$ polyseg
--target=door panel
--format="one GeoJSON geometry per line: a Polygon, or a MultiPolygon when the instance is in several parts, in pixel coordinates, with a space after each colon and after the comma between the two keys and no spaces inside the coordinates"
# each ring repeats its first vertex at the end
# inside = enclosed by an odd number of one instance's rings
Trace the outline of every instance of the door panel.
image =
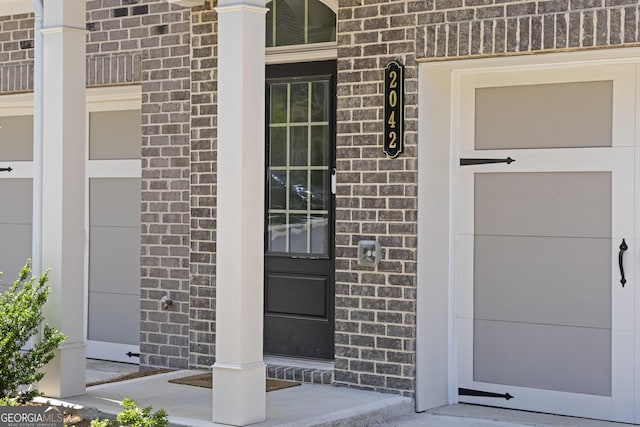
{"type": "Polygon", "coordinates": [[[0,253],[0,293],[6,291],[17,278],[21,269],[32,256],[32,213],[33,203],[31,162],[33,158],[33,115],[21,115],[19,116],[0,116],[0,159],[2,167],[13,167],[13,172],[0,171],[0,200],[5,201],[0,212],[0,233],[3,243],[0,253]]]}
{"type": "Polygon", "coordinates": [[[269,293],[265,295],[266,312],[274,314],[281,313],[286,313],[296,316],[303,316],[327,318],[328,314],[327,309],[327,303],[329,287],[328,281],[326,277],[319,277],[288,274],[267,274],[266,280],[267,284],[266,286],[269,293]]]}
{"type": "Polygon", "coordinates": [[[0,199],[11,202],[3,204],[3,208],[0,212],[0,233],[3,243],[0,253],[0,293],[6,291],[18,277],[21,269],[32,256],[32,180],[25,178],[4,178],[0,179],[0,199]]]}
{"type": "Polygon", "coordinates": [[[479,381],[572,392],[610,395],[611,315],[611,237],[611,176],[606,172],[575,173],[475,173],[474,304],[474,380],[479,381]],[[588,388],[580,388],[576,382],[583,382],[582,376],[591,378],[588,388]],[[500,200],[508,198],[511,209],[491,194],[500,194],[500,200]],[[571,226],[574,218],[581,218],[577,226],[571,226]],[[534,203],[526,203],[530,196],[534,203]]]}
{"type": "Polygon", "coordinates": [[[10,161],[22,161],[31,162],[33,159],[33,115],[25,115],[23,116],[8,116],[0,117],[0,141],[3,141],[0,145],[0,158],[3,162],[10,161]]]}
{"type": "Polygon", "coordinates": [[[475,146],[477,150],[548,148],[591,147],[611,146],[613,84],[611,80],[595,81],[551,83],[483,88],[477,88],[476,99],[475,146]],[[518,108],[513,108],[513,99],[526,99],[527,101],[518,104],[518,108]]]}
{"type": "Polygon", "coordinates": [[[125,362],[138,362],[130,357],[126,353],[139,353],[140,264],[139,259],[140,235],[140,178],[90,178],[89,183],[89,216],[88,323],[88,355],[95,358],[125,362]]]}
{"type": "Polygon", "coordinates": [[[331,187],[331,176],[334,166],[334,137],[335,61],[323,63],[297,64],[267,67],[267,151],[265,261],[265,322],[264,351],[268,354],[327,359],[333,359],[334,311],[334,198],[331,187]]]}
{"type": "Polygon", "coordinates": [[[456,287],[459,363],[459,388],[508,395],[513,399],[460,395],[460,401],[529,410],[625,421],[633,421],[633,381],[628,374],[634,370],[633,335],[634,266],[632,253],[625,254],[626,287],[621,287],[618,263],[618,247],[623,238],[634,247],[633,223],[634,139],[626,131],[634,127],[623,121],[635,107],[635,99],[626,95],[635,92],[635,66],[594,67],[590,73],[565,70],[544,73],[522,72],[463,76],[460,88],[460,153],[463,158],[513,158],[516,162],[459,166],[456,183],[456,287]],[[571,107],[574,94],[585,107],[578,113],[571,107]]]}
{"type": "MultiPolygon", "coordinates": [[[[474,323],[474,363],[473,367],[474,381],[556,391],[607,396],[611,396],[611,329],[589,328],[547,324],[535,324],[526,322],[485,320],[475,318],[474,323]]],[[[520,397],[514,391],[513,396],[520,397]]]]}
{"type": "Polygon", "coordinates": [[[608,284],[612,276],[610,255],[611,239],[552,238],[538,237],[490,237],[476,235],[474,251],[474,313],[477,319],[491,319],[497,321],[563,325],[611,329],[611,289],[602,283],[608,284]]]}
{"type": "Polygon", "coordinates": [[[88,214],[89,244],[87,278],[88,286],[87,341],[87,357],[138,364],[140,325],[140,221],[141,211],[140,180],[141,118],[138,101],[118,105],[125,109],[111,111],[112,105],[88,104],[88,116],[89,158],[87,164],[88,186],[88,214]]]}

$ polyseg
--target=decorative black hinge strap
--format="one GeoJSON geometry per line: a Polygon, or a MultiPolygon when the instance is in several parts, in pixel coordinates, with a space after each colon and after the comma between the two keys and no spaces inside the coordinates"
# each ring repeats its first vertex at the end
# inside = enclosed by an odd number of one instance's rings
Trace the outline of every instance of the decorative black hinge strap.
{"type": "Polygon", "coordinates": [[[11,167],[8,167],[4,168],[0,168],[0,172],[11,172],[13,169],[11,167]]]}
{"type": "Polygon", "coordinates": [[[460,158],[460,166],[477,165],[483,164],[504,163],[510,164],[516,161],[510,157],[505,158],[507,159],[498,159],[476,158],[460,158]]]}
{"type": "Polygon", "coordinates": [[[138,357],[138,358],[140,357],[140,353],[137,353],[129,352],[125,354],[130,358],[133,357],[138,357]]]}
{"type": "Polygon", "coordinates": [[[462,396],[490,397],[493,398],[501,398],[509,400],[515,397],[508,393],[502,394],[470,389],[462,388],[458,388],[458,394],[462,396]]]}

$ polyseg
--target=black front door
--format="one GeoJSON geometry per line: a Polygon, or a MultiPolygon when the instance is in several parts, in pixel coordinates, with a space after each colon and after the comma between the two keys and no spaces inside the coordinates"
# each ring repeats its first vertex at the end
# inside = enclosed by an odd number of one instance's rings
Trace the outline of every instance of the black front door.
{"type": "Polygon", "coordinates": [[[266,108],[267,114],[266,172],[265,295],[264,350],[266,354],[325,359],[334,358],[334,346],[335,277],[334,246],[334,197],[332,178],[335,162],[335,84],[336,62],[331,61],[300,64],[267,66],[266,108]]]}

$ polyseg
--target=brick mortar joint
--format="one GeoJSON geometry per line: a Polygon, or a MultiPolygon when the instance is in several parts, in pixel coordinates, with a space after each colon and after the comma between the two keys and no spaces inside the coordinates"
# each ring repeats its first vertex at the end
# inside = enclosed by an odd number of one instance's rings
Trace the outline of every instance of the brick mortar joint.
{"type": "Polygon", "coordinates": [[[546,48],[541,48],[538,50],[534,50],[507,52],[483,53],[455,56],[427,57],[419,57],[417,63],[425,63],[455,61],[467,59],[476,59],[493,58],[515,56],[525,56],[532,55],[549,54],[567,52],[598,50],[626,48],[640,47],[640,41],[636,41],[634,42],[625,42],[617,44],[602,45],[596,46],[582,46],[559,48],[554,47],[546,48]]]}
{"type": "MultiPolygon", "coordinates": [[[[574,14],[584,14],[588,13],[593,14],[603,11],[607,12],[616,11],[623,12],[630,8],[634,8],[636,10],[640,10],[640,6],[635,6],[623,5],[621,6],[614,6],[583,9],[569,10],[545,13],[531,13],[519,15],[490,17],[486,18],[474,18],[462,20],[435,22],[425,24],[412,26],[407,28],[426,28],[439,27],[449,25],[470,24],[477,23],[503,21],[517,20],[525,18],[538,18],[543,19],[547,17],[568,16],[574,14]]],[[[357,33],[357,31],[345,33],[346,34],[353,33],[357,33]]]]}
{"type": "Polygon", "coordinates": [[[103,52],[95,53],[88,53],[86,56],[87,59],[101,58],[122,57],[134,56],[138,56],[142,57],[144,49],[138,49],[136,50],[112,52],[101,53],[103,52]]]}

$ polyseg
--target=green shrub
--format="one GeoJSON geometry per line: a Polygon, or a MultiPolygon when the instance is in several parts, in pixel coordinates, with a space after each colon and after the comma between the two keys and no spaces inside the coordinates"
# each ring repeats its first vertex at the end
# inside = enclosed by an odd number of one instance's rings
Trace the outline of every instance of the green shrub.
{"type": "Polygon", "coordinates": [[[94,419],[96,420],[92,420],[90,426],[93,427],[109,427],[111,423],[110,420],[106,419],[94,419]]]}
{"type": "MultiPolygon", "coordinates": [[[[122,405],[124,409],[118,413],[116,419],[119,425],[134,427],[168,427],[168,422],[167,413],[162,409],[152,413],[152,407],[139,408],[135,401],[127,397],[123,400],[122,405]]],[[[108,427],[114,424],[107,419],[98,419],[91,422],[91,427],[108,427]]]]}
{"type": "Polygon", "coordinates": [[[46,325],[41,329],[44,322],[42,307],[46,303],[50,290],[46,284],[48,280],[48,269],[42,276],[29,278],[31,274],[30,260],[21,270],[18,279],[14,282],[10,289],[0,296],[0,398],[15,398],[20,403],[25,403],[33,399],[38,393],[35,388],[29,387],[26,391],[18,392],[20,386],[30,386],[41,380],[45,374],[39,370],[53,359],[55,350],[63,343],[66,337],[59,331],[46,325]],[[22,349],[31,337],[37,336],[38,332],[43,332],[39,340],[32,345],[31,349],[24,351],[22,349]]]}
{"type": "Polygon", "coordinates": [[[16,398],[4,397],[5,398],[0,398],[0,406],[20,406],[20,404],[17,400],[16,398]]]}

